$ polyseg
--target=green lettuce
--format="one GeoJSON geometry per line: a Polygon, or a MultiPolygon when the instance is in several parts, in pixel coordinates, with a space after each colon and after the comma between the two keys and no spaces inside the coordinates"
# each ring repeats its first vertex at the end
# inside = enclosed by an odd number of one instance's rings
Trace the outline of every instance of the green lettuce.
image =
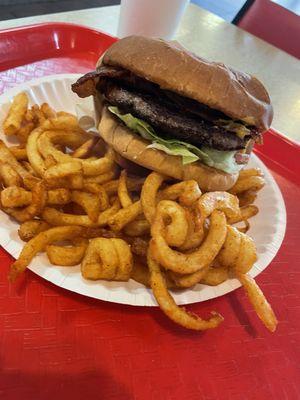
{"type": "Polygon", "coordinates": [[[175,139],[164,139],[158,136],[152,127],[147,122],[135,117],[131,114],[122,114],[117,107],[111,106],[107,109],[123,121],[125,125],[145,139],[151,142],[148,147],[160,150],[170,155],[182,156],[182,163],[185,165],[199,160],[205,164],[228,173],[233,173],[237,172],[241,169],[242,165],[238,165],[235,160],[235,151],[221,151],[206,147],[199,148],[186,142],[175,139]]]}

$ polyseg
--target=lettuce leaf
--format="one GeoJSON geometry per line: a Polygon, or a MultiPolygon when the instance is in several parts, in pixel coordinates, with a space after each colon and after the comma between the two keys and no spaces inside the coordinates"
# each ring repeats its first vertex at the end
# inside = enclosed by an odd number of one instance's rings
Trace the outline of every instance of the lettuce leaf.
{"type": "Polygon", "coordinates": [[[114,114],[123,121],[126,126],[147,140],[151,141],[148,147],[160,150],[170,155],[181,156],[183,165],[191,163],[199,160],[205,164],[228,173],[234,173],[239,171],[243,166],[236,163],[234,155],[237,152],[233,151],[221,151],[206,147],[199,148],[186,142],[175,139],[164,139],[159,137],[155,132],[151,125],[140,119],[135,117],[131,114],[122,114],[118,108],[110,105],[108,108],[110,112],[114,114]]]}

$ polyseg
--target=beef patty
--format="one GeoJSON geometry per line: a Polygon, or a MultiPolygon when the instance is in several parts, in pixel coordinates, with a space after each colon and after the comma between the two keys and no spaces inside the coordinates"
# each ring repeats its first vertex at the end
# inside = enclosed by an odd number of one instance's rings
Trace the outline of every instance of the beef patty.
{"type": "Polygon", "coordinates": [[[156,131],[159,136],[166,138],[174,138],[188,142],[197,146],[207,146],[219,150],[237,150],[245,148],[248,138],[241,139],[233,133],[227,131],[223,128],[215,125],[211,122],[199,119],[194,119],[183,114],[179,114],[171,110],[167,107],[157,102],[153,96],[149,95],[143,95],[129,91],[116,85],[110,84],[105,88],[104,93],[105,97],[109,103],[118,107],[122,112],[131,114],[149,123],[156,131]]]}
{"type": "Polygon", "coordinates": [[[219,150],[237,150],[244,149],[251,138],[255,138],[259,135],[255,127],[251,128],[250,134],[242,138],[213,122],[222,118],[228,118],[223,114],[191,99],[185,98],[174,93],[162,89],[157,85],[133,74],[129,71],[112,67],[102,66],[99,70],[85,75],[72,85],[72,90],[82,97],[93,95],[99,90],[110,104],[119,107],[122,112],[129,113],[149,123],[156,131],[159,136],[166,138],[174,138],[188,142],[197,146],[207,146],[219,150]]]}

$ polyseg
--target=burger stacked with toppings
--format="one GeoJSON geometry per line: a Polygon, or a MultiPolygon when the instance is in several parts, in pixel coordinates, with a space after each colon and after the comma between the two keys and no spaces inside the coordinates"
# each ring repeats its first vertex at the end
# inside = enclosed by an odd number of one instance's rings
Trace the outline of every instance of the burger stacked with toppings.
{"type": "Polygon", "coordinates": [[[220,63],[210,62],[189,52],[177,43],[138,36],[131,36],[118,41],[111,46],[97,64],[96,71],[86,74],[72,85],[72,90],[81,97],[94,96],[96,109],[99,121],[99,132],[103,139],[124,159],[144,167],[180,180],[195,179],[203,190],[227,190],[235,184],[239,170],[246,165],[255,142],[261,143],[263,133],[269,129],[273,115],[273,111],[268,94],[261,82],[254,77],[234,70],[220,63]]]}

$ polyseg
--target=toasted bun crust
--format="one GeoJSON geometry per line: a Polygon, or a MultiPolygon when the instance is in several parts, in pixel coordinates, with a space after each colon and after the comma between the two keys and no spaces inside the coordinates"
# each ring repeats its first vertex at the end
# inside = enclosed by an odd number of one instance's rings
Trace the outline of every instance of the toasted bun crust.
{"type": "Polygon", "coordinates": [[[169,42],[158,39],[148,38],[140,36],[130,36],[115,42],[99,60],[97,65],[103,64],[120,67],[127,69],[138,75],[158,84],[162,89],[167,89],[186,97],[191,98],[212,108],[220,111],[232,118],[244,121],[248,124],[256,126],[261,132],[265,131],[270,127],[273,116],[273,110],[268,93],[260,81],[254,77],[228,67],[221,63],[211,62],[199,57],[188,51],[176,42],[169,42]]]}
{"type": "Polygon", "coordinates": [[[113,149],[123,157],[131,161],[148,169],[161,173],[179,180],[188,180],[192,179],[197,181],[201,189],[205,191],[226,190],[230,189],[236,182],[238,174],[228,174],[218,170],[206,166],[198,162],[186,165],[182,165],[182,161],[180,156],[176,156],[168,155],[160,150],[146,148],[150,143],[140,137],[121,123],[104,107],[102,111],[102,117],[98,128],[101,136],[113,149]]]}

